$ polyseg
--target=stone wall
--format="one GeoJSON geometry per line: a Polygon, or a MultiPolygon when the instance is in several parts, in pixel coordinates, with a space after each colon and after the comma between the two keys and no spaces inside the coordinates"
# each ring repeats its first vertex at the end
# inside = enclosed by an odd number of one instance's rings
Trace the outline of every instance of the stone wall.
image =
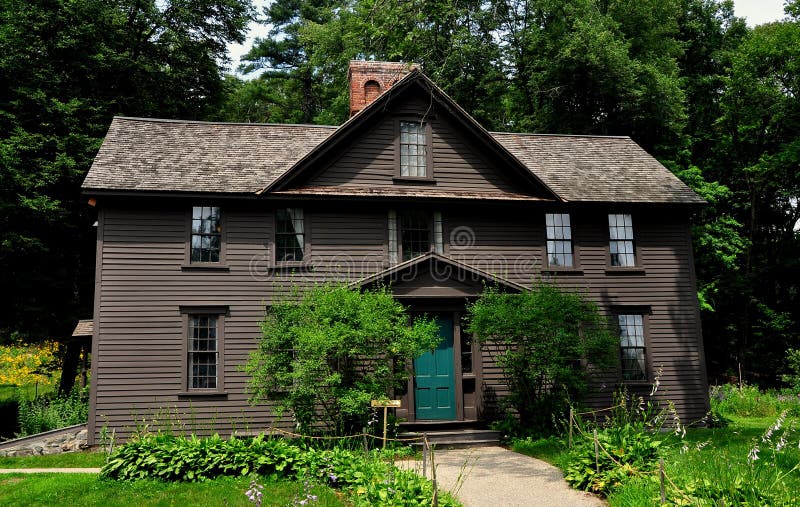
{"type": "Polygon", "coordinates": [[[38,434],[4,442],[0,442],[0,455],[9,457],[54,454],[77,451],[87,449],[87,428],[84,424],[38,434]]]}

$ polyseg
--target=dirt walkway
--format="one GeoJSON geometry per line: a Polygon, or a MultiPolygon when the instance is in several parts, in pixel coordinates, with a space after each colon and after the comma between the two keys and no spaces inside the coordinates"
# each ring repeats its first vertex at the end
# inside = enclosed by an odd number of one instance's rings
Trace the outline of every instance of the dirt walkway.
{"type": "MultiPolygon", "coordinates": [[[[516,506],[561,507],[604,506],[605,502],[589,494],[571,489],[564,480],[560,470],[538,459],[532,458],[498,447],[485,447],[459,450],[444,450],[435,452],[438,482],[441,488],[455,493],[466,507],[511,507],[516,506]]],[[[397,464],[409,468],[415,468],[421,473],[421,462],[408,461],[397,464]]]]}

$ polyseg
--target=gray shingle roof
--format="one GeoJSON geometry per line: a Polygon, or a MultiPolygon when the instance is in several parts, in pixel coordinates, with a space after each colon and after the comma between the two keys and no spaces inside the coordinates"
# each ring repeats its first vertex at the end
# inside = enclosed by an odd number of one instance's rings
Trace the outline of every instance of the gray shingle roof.
{"type": "MultiPolygon", "coordinates": [[[[85,190],[234,193],[252,194],[271,183],[335,131],[337,127],[301,125],[213,123],[116,117],[83,184],[85,190]]],[[[492,133],[493,137],[557,194],[568,201],[600,202],[700,203],[704,201],[629,138],[492,133]]]]}
{"type": "Polygon", "coordinates": [[[334,131],[336,127],[302,125],[214,123],[115,117],[106,137],[83,184],[83,189],[230,193],[253,193],[281,174],[334,131]]]}

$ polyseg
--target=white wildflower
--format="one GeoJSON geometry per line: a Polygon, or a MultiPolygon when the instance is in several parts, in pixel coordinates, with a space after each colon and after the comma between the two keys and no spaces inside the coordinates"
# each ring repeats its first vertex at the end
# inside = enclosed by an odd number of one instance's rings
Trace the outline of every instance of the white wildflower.
{"type": "Polygon", "coordinates": [[[681,447],[680,452],[681,454],[685,454],[687,453],[689,449],[688,444],[685,444],[681,447]]]}
{"type": "Polygon", "coordinates": [[[785,436],[784,434],[776,444],[775,450],[779,452],[780,451],[786,446],[786,441],[785,436]]]}
{"type": "Polygon", "coordinates": [[[710,441],[704,441],[706,442],[701,442],[696,444],[696,448],[698,451],[702,449],[710,444],[710,441]]]}
{"type": "Polygon", "coordinates": [[[751,450],[749,454],[748,455],[748,460],[752,462],[758,460],[759,458],[758,454],[760,450],[758,445],[756,444],[751,450]]]}

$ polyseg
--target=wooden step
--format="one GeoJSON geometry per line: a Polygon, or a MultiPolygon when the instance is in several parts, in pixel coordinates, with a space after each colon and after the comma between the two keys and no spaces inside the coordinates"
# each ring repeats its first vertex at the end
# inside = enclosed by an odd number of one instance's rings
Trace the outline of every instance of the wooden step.
{"type": "MultiPolygon", "coordinates": [[[[423,433],[427,435],[428,442],[433,446],[440,449],[449,448],[460,448],[469,447],[492,446],[499,445],[500,432],[490,430],[462,428],[464,429],[453,429],[409,432],[401,434],[403,438],[410,438],[421,437],[423,433]]],[[[411,447],[422,447],[422,441],[413,441],[411,447]]]]}

